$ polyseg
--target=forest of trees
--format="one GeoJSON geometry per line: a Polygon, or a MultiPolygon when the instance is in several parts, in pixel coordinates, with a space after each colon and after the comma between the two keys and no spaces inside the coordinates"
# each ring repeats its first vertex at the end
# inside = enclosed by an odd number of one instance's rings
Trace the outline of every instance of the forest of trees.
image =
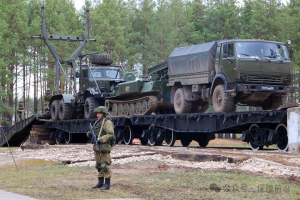
{"type": "MultiPolygon", "coordinates": [[[[85,9],[89,8],[91,16],[91,25],[89,37],[98,41],[89,42],[84,49],[83,53],[95,52],[114,55],[114,64],[123,65],[127,71],[136,70],[146,72],[147,68],[168,59],[169,54],[177,47],[179,47],[217,40],[237,38],[244,39],[264,39],[284,42],[289,39],[294,49],[293,68],[294,74],[293,81],[297,91],[289,101],[298,103],[300,98],[299,93],[300,81],[299,77],[300,63],[300,0],[292,0],[285,2],[278,0],[146,0],[86,0],[82,9],[76,11],[73,0],[0,0],[0,82],[1,86],[0,95],[0,121],[5,124],[13,122],[18,101],[24,101],[27,115],[42,112],[44,94],[47,88],[52,89],[56,88],[54,79],[55,73],[54,59],[41,39],[32,39],[31,36],[41,34],[41,6],[45,4],[45,14],[47,30],[47,34],[67,36],[83,36],[85,24],[85,9]]],[[[80,44],[79,42],[73,42],[51,41],[56,50],[63,59],[68,59],[80,44]]],[[[67,81],[70,77],[61,76],[61,92],[69,92],[67,81]]],[[[70,74],[71,68],[66,65],[65,70],[70,74]]]]}

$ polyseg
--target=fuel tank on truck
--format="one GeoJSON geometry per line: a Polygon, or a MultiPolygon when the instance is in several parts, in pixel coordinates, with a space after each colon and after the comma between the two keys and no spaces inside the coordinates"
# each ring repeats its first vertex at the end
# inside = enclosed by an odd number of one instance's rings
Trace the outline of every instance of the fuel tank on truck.
{"type": "Polygon", "coordinates": [[[135,75],[131,72],[125,74],[124,77],[125,82],[117,84],[111,94],[111,97],[106,98],[105,106],[109,108],[110,115],[114,117],[121,116],[144,115],[148,115],[154,113],[173,113],[173,109],[170,102],[170,98],[171,88],[166,86],[168,82],[167,67],[167,62],[165,62],[148,69],[148,76],[141,79],[143,80],[137,80],[135,75]]]}

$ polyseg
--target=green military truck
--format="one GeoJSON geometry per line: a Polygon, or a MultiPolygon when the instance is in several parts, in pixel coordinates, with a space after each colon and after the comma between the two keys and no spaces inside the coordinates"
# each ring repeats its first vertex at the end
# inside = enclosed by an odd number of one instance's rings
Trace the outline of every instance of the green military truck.
{"type": "MultiPolygon", "coordinates": [[[[213,105],[215,112],[225,112],[236,111],[236,104],[243,105],[260,107],[264,110],[277,109],[282,103],[283,97],[288,93],[295,93],[295,88],[290,86],[292,71],[291,61],[289,59],[287,48],[284,43],[280,42],[260,40],[248,40],[235,39],[227,40],[217,41],[185,47],[175,49],[169,57],[168,70],[169,82],[167,86],[171,87],[171,103],[174,105],[175,113],[205,112],[209,105],[213,105]]],[[[290,57],[292,57],[292,49],[290,49],[290,57]]]]}

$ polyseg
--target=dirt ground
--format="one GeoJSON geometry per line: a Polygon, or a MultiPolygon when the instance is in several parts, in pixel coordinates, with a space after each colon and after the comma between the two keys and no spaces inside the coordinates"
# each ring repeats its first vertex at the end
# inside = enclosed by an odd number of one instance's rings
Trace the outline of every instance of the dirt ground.
{"type": "MultiPolygon", "coordinates": [[[[265,148],[259,151],[252,151],[248,145],[239,140],[225,139],[217,139],[210,141],[207,148],[200,148],[196,142],[192,142],[189,147],[182,147],[180,141],[177,140],[174,147],[141,145],[116,145],[113,149],[111,155],[113,159],[113,168],[116,172],[122,170],[121,165],[128,164],[133,166],[138,162],[149,160],[165,162],[167,166],[159,166],[158,171],[166,168],[174,170],[179,168],[211,170],[222,171],[226,170],[233,171],[240,171],[243,173],[251,173],[255,174],[260,173],[270,177],[275,176],[279,177],[282,176],[300,177],[300,159],[299,154],[295,154],[287,152],[280,152],[273,147],[265,148]],[[196,158],[200,158],[205,162],[200,162],[196,158]],[[221,159],[215,159],[216,156],[221,159]]],[[[46,145],[44,149],[14,149],[14,156],[18,163],[28,163],[27,160],[43,160],[46,162],[63,162],[74,163],[69,166],[83,166],[85,165],[94,166],[94,156],[91,144],[73,145],[46,145]]],[[[13,161],[9,152],[0,149],[0,156],[2,161],[0,165],[14,165],[13,161]]],[[[146,167],[145,169],[141,164],[141,168],[132,167],[133,171],[140,170],[152,171],[146,167]]]]}

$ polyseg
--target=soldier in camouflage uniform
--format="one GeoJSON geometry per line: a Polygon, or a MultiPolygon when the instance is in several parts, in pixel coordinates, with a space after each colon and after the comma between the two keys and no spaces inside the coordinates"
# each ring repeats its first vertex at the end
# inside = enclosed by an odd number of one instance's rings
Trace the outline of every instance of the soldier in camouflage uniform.
{"type": "Polygon", "coordinates": [[[48,109],[49,102],[51,99],[52,95],[51,94],[51,90],[48,88],[46,91],[46,93],[44,97],[45,103],[44,101],[45,110],[44,108],[45,112],[45,113],[49,112],[49,107],[48,109]]]}
{"type": "MultiPolygon", "coordinates": [[[[95,124],[94,124],[92,129],[93,129],[95,134],[98,139],[99,145],[98,143],[99,152],[96,147],[95,143],[93,147],[96,163],[95,167],[98,171],[98,183],[94,186],[92,187],[93,189],[100,188],[100,190],[106,190],[110,189],[110,180],[112,175],[110,167],[109,167],[112,162],[110,154],[111,146],[114,145],[115,138],[114,131],[114,126],[112,122],[110,117],[108,115],[108,110],[105,106],[100,106],[94,109],[94,113],[97,113],[97,117],[98,119],[95,124]],[[105,146],[100,144],[108,144],[105,146]],[[104,182],[104,177],[105,179],[105,185],[104,182]],[[106,153],[101,153],[104,152],[106,153]]],[[[91,132],[87,132],[87,137],[92,138],[91,132]]]]}
{"type": "Polygon", "coordinates": [[[23,102],[21,102],[23,101],[19,102],[17,113],[18,113],[19,121],[23,120],[24,116],[24,111],[25,113],[23,102]]]}

